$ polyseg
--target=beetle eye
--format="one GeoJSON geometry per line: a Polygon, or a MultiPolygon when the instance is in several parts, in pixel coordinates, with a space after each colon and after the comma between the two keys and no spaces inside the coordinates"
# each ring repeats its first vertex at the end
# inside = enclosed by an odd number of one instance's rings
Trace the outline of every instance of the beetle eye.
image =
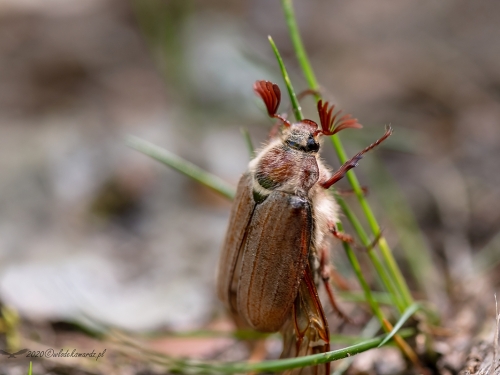
{"type": "Polygon", "coordinates": [[[307,139],[305,146],[291,139],[287,139],[286,142],[287,145],[292,148],[298,150],[305,152],[318,152],[319,148],[319,142],[318,144],[312,136],[307,139]]]}
{"type": "Polygon", "coordinates": [[[315,138],[310,137],[307,142],[306,147],[306,151],[309,152],[315,152],[319,151],[319,143],[318,143],[313,139],[315,138]]]}

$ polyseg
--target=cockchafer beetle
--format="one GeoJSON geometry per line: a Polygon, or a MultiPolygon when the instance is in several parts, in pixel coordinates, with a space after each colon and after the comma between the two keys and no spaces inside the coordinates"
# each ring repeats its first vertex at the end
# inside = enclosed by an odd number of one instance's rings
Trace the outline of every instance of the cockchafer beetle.
{"type": "MultiPolygon", "coordinates": [[[[334,107],[320,100],[317,105],[321,128],[313,120],[304,120],[293,124],[277,113],[282,93],[277,85],[268,81],[257,81],[254,85],[254,91],[263,99],[270,117],[279,119],[284,125],[280,134],[263,147],[249,164],[248,170],[240,179],[219,264],[218,279],[218,294],[239,328],[249,328],[262,332],[281,332],[284,340],[282,358],[293,357],[329,351],[329,333],[328,324],[317,291],[320,276],[323,281],[331,303],[337,311],[329,279],[329,268],[327,238],[328,232],[345,241],[345,235],[336,231],[338,205],[327,189],[344,177],[347,171],[355,167],[364,154],[378,145],[392,134],[390,126],[381,138],[354,156],[333,173],[324,165],[319,156],[321,135],[332,135],[344,129],[361,127],[357,120],[348,115],[340,116],[340,111],[334,114],[334,107]]],[[[297,370],[293,373],[329,374],[329,364],[297,370]]]]}

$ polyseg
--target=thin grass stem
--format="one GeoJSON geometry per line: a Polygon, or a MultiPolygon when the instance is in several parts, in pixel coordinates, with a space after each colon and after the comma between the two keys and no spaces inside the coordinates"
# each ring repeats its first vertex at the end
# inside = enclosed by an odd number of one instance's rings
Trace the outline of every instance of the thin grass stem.
{"type": "MultiPolygon", "coordinates": [[[[383,326],[386,320],[378,304],[371,294],[370,288],[363,275],[358,261],[350,245],[343,241],[344,250],[345,249],[350,262],[365,294],[366,300],[383,326]]],[[[285,67],[278,50],[271,37],[269,37],[269,40],[276,56],[285,82],[289,81],[289,77],[285,67]]],[[[295,93],[291,84],[291,82],[287,87],[292,104],[293,106],[295,93]]],[[[340,221],[337,225],[339,231],[344,230],[340,221]]],[[[298,109],[299,116],[303,116],[300,112],[300,108],[296,108],[298,109]]],[[[380,277],[384,277],[383,273],[380,277]]]]}
{"type": "Polygon", "coordinates": [[[412,211],[397,185],[394,179],[387,170],[384,164],[375,158],[370,158],[367,162],[369,165],[369,173],[371,180],[381,188],[376,190],[375,193],[388,218],[392,221],[394,228],[399,238],[399,246],[405,254],[405,260],[415,280],[427,297],[427,298],[436,302],[439,297],[438,289],[443,288],[440,282],[438,272],[432,259],[429,247],[419,227],[415,217],[412,211]]]}
{"type": "Polygon", "coordinates": [[[250,135],[247,129],[242,127],[241,129],[241,133],[245,141],[250,158],[251,159],[253,159],[255,156],[255,149],[250,135]]]}
{"type": "Polygon", "coordinates": [[[307,82],[309,87],[317,92],[314,95],[317,102],[321,99],[319,92],[319,86],[305,50],[297,25],[293,7],[292,0],[282,0],[282,7],[285,14],[285,18],[289,32],[296,54],[297,58],[307,82]]]}
{"type": "Polygon", "coordinates": [[[367,253],[371,260],[383,285],[387,290],[394,304],[401,314],[404,310],[404,304],[400,297],[399,293],[397,291],[392,279],[390,278],[373,247],[371,246],[371,242],[363,227],[355,215],[349,208],[344,200],[337,194],[335,194],[336,199],[344,214],[351,224],[358,235],[363,245],[368,249],[367,253]]]}
{"type": "MultiPolygon", "coordinates": [[[[263,361],[256,363],[241,362],[223,363],[174,358],[155,352],[146,350],[141,346],[139,348],[137,343],[128,340],[124,343],[137,349],[151,361],[166,367],[171,371],[194,374],[226,374],[239,373],[262,372],[278,372],[298,368],[317,365],[349,357],[377,347],[384,339],[386,335],[371,339],[367,339],[362,342],[349,346],[345,348],[324,353],[285,359],[263,361]]],[[[415,330],[411,328],[407,329],[401,329],[398,333],[400,337],[410,337],[415,334],[415,330]]]]}
{"type": "Polygon", "coordinates": [[[267,36],[270,43],[279,65],[286,86],[289,94],[292,107],[293,111],[296,121],[300,121],[304,119],[301,110],[300,104],[294,90],[290,79],[285,67],[284,63],[278,50],[271,36],[267,36]]]}
{"type": "MultiPolygon", "coordinates": [[[[363,292],[351,291],[337,291],[337,293],[342,300],[348,302],[367,302],[367,301],[363,292]]],[[[394,304],[392,297],[389,293],[384,292],[380,292],[371,290],[372,297],[377,303],[385,305],[393,306],[394,304]]]]}
{"type": "Polygon", "coordinates": [[[130,147],[163,163],[174,169],[206,186],[229,199],[234,199],[236,189],[234,187],[218,177],[204,170],[182,158],[166,150],[147,141],[134,136],[126,136],[126,144],[130,147]]]}
{"type": "MultiPolygon", "coordinates": [[[[364,292],[365,298],[374,313],[382,324],[386,320],[377,302],[373,297],[369,286],[363,274],[358,260],[351,246],[346,242],[342,242],[344,249],[355,274],[364,292]]],[[[341,222],[337,222],[337,227],[339,231],[343,232],[343,227],[341,222]]]]}
{"type": "Polygon", "coordinates": [[[379,347],[383,346],[386,343],[391,339],[404,324],[411,316],[421,308],[420,304],[416,303],[414,303],[409,307],[407,308],[393,328],[386,338],[379,344],[379,347]]]}
{"type": "MultiPolygon", "coordinates": [[[[282,4],[291,39],[296,53],[297,58],[302,69],[305,78],[310,88],[314,90],[318,90],[319,86],[308,58],[300,36],[293,9],[292,0],[282,0],[282,4]]],[[[383,258],[385,262],[391,278],[393,279],[399,293],[404,304],[405,309],[413,303],[413,299],[402,275],[395,261],[391,251],[384,237],[380,237],[379,246],[383,258]]],[[[365,198],[360,185],[353,171],[352,170],[347,173],[347,178],[349,182],[354,190],[360,204],[369,224],[371,230],[376,237],[380,232],[380,227],[377,222],[370,207],[365,198]]],[[[342,163],[346,161],[347,157],[344,150],[338,135],[333,135],[331,138],[336,153],[342,163]]],[[[322,98],[317,93],[316,100],[322,98]]]]}

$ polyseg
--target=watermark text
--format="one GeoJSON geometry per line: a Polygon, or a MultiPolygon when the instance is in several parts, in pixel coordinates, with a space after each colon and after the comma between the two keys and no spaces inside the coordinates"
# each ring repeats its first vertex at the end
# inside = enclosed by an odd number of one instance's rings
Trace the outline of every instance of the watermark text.
{"type": "Polygon", "coordinates": [[[61,349],[58,351],[52,348],[49,348],[45,350],[35,350],[23,349],[19,351],[14,353],[10,353],[0,349],[0,354],[8,355],[8,358],[28,357],[29,358],[91,358],[97,361],[99,358],[103,358],[105,353],[106,353],[106,349],[100,352],[93,350],[90,352],[83,352],[76,349],[61,349]]]}

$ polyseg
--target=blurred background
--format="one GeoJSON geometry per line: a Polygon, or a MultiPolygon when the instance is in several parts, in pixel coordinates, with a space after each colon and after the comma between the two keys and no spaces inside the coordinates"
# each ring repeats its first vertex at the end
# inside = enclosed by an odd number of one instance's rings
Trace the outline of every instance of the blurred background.
{"type": "MultiPolygon", "coordinates": [[[[124,136],[131,133],[169,150],[236,185],[250,158],[239,129],[247,128],[256,146],[265,141],[271,123],[251,88],[256,79],[272,80],[284,87],[266,36],[271,35],[282,53],[297,91],[307,88],[294,55],[279,1],[107,0],[0,0],[0,301],[33,321],[97,322],[133,331],[200,329],[224,314],[214,292],[217,260],[227,224],[230,202],[174,171],[124,145],[124,136]]],[[[357,117],[365,129],[341,133],[350,156],[380,136],[389,122],[394,128],[394,136],[382,147],[366,156],[356,169],[388,239],[417,296],[430,298],[444,315],[452,313],[457,281],[482,273],[497,291],[499,283],[500,231],[500,26],[500,3],[493,1],[472,2],[465,0],[419,1],[362,0],[344,1],[295,0],[294,5],[304,42],[325,97],[357,117]]],[[[325,143],[323,156],[333,169],[339,165],[332,149],[325,143]]],[[[339,272],[349,277],[348,267],[340,254],[334,257],[339,272]]],[[[307,117],[316,119],[313,101],[305,98],[303,105],[307,117]]]]}

